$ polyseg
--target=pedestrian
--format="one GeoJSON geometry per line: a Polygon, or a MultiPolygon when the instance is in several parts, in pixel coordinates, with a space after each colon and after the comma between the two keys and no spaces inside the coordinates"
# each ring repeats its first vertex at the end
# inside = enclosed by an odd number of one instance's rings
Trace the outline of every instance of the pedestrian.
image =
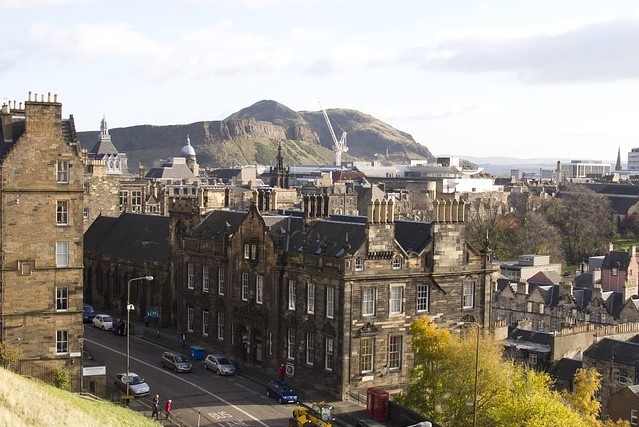
{"type": "Polygon", "coordinates": [[[280,366],[279,371],[279,379],[282,381],[284,381],[286,373],[286,368],[283,362],[280,366]]]}
{"type": "Polygon", "coordinates": [[[149,325],[149,316],[147,313],[144,317],[144,322],[146,327],[150,326],[149,325]]]}
{"type": "Polygon", "coordinates": [[[155,418],[159,420],[159,404],[160,398],[158,394],[156,394],[153,399],[153,403],[152,410],[151,418],[153,418],[155,415],[155,418]]]}
{"type": "Polygon", "coordinates": [[[172,406],[172,400],[168,399],[165,406],[166,418],[164,419],[168,419],[171,414],[172,406]]]}

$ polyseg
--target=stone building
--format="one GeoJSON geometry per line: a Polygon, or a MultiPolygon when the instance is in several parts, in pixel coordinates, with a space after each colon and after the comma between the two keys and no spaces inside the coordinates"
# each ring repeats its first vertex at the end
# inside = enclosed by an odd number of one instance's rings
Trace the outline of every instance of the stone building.
{"type": "Polygon", "coordinates": [[[439,222],[395,221],[393,202],[380,201],[370,202],[367,217],[329,216],[327,195],[305,196],[303,213],[283,215],[258,210],[257,193],[248,212],[213,211],[199,224],[185,234],[176,267],[179,308],[178,325],[187,335],[189,342],[198,342],[210,349],[226,353],[272,373],[282,363],[286,363],[288,374],[302,383],[312,384],[340,396],[365,392],[368,387],[379,386],[396,393],[407,385],[413,361],[410,325],[417,317],[428,316],[444,327],[463,321],[476,321],[487,327],[490,288],[487,284],[486,258],[464,242],[463,203],[442,204],[439,222]]]}
{"type": "Polygon", "coordinates": [[[83,284],[82,280],[83,226],[83,163],[72,116],[62,119],[62,105],[51,95],[32,98],[30,92],[28,101],[18,106],[3,105],[1,113],[0,140],[1,159],[0,196],[0,245],[2,252],[0,275],[0,293],[2,297],[0,308],[0,338],[2,343],[18,348],[32,371],[63,366],[70,370],[74,380],[78,380],[83,336],[82,311],[83,284]]]}

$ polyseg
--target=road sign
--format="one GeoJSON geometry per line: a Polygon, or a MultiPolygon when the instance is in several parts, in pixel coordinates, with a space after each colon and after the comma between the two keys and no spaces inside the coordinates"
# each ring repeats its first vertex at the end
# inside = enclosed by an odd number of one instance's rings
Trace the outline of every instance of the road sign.
{"type": "Polygon", "coordinates": [[[131,400],[135,398],[134,397],[133,395],[128,395],[124,394],[126,395],[121,395],[121,399],[127,400],[131,400]]]}

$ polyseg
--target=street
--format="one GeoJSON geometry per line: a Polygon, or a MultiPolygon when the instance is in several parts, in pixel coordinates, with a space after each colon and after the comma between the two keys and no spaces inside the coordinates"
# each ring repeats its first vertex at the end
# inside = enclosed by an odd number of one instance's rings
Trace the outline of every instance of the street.
{"type": "MultiPolygon", "coordinates": [[[[130,370],[145,378],[151,389],[151,395],[140,398],[150,406],[154,394],[160,394],[160,406],[162,410],[167,399],[171,399],[173,406],[172,414],[184,424],[188,425],[237,427],[242,426],[259,427],[274,427],[287,426],[293,410],[293,405],[281,405],[265,395],[265,384],[258,384],[254,380],[236,375],[227,377],[216,375],[209,371],[204,370],[202,361],[192,360],[193,366],[192,372],[176,374],[160,365],[160,357],[165,348],[131,335],[130,340],[130,370]]],[[[107,375],[107,385],[113,385],[114,375],[126,370],[126,337],[118,336],[110,332],[85,326],[85,348],[91,352],[97,363],[105,363],[107,375]]],[[[188,355],[185,348],[184,353],[188,355]]]]}

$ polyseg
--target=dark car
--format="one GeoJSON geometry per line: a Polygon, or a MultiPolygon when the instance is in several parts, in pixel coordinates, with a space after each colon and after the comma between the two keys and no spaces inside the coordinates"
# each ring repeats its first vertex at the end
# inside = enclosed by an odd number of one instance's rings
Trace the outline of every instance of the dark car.
{"type": "Polygon", "coordinates": [[[97,313],[96,313],[91,305],[86,303],[83,303],[83,322],[86,323],[92,323],[94,318],[95,317],[97,313]]]}
{"type": "Polygon", "coordinates": [[[112,330],[113,334],[121,336],[125,336],[127,334],[126,321],[123,320],[119,318],[115,318],[113,322],[113,328],[112,330]]]}
{"type": "Polygon", "coordinates": [[[162,354],[161,361],[161,366],[171,369],[176,373],[181,372],[190,372],[192,369],[192,365],[186,357],[178,353],[170,352],[167,351],[162,354]]]}
{"type": "Polygon", "coordinates": [[[296,393],[284,382],[280,380],[272,380],[267,384],[266,393],[267,397],[272,397],[278,400],[279,403],[298,403],[298,397],[296,393]]]}
{"type": "Polygon", "coordinates": [[[133,372],[129,372],[129,374],[123,373],[118,373],[115,377],[114,384],[121,392],[126,392],[128,382],[129,392],[130,394],[137,397],[149,395],[150,389],[148,385],[142,377],[133,372]]]}

